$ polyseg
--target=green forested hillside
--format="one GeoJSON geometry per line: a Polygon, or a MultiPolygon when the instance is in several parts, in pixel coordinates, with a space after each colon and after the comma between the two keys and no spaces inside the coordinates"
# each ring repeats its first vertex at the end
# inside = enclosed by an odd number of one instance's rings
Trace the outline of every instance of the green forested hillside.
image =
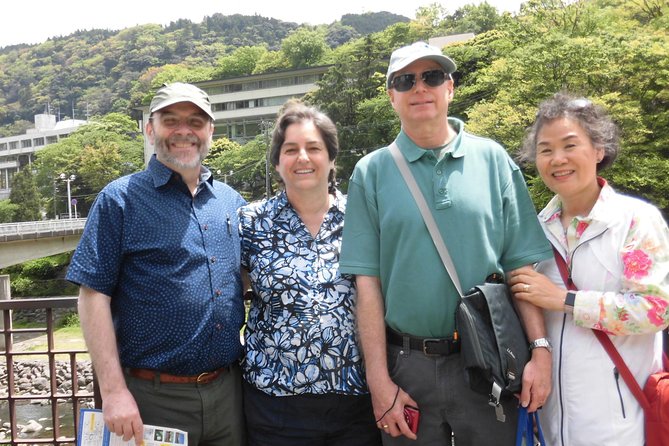
{"type": "MultiPolygon", "coordinates": [[[[317,28],[278,23],[273,38],[232,33],[228,38],[245,39],[236,46],[203,29],[204,24],[176,23],[166,28],[150,24],[117,32],[84,33],[87,39],[70,36],[30,47],[14,48],[0,53],[0,120],[8,124],[15,117],[27,118],[57,94],[88,98],[102,116],[58,144],[48,146],[37,154],[36,179],[47,212],[55,199],[54,175],[62,171],[76,174],[79,179],[72,193],[88,206],[106,181],[141,168],[142,140],[127,112],[131,106],[147,100],[151,91],[165,81],[194,81],[309,65],[331,65],[317,90],[305,99],[326,111],[338,125],[341,150],[337,162],[340,187],[345,192],[352,167],[362,155],[390,143],[400,128],[385,91],[385,73],[391,50],[414,41],[473,31],[475,38],[443,48],[457,63],[455,98],[448,113],[464,120],[469,131],[496,139],[514,155],[540,101],[563,89],[587,97],[608,108],[622,129],[622,153],[614,167],[602,173],[618,190],[650,200],[669,214],[669,0],[528,0],[517,15],[500,14],[488,4],[463,7],[451,14],[437,5],[418,9],[415,20],[397,22],[377,32],[358,36],[356,30],[342,21],[317,28]],[[161,64],[164,56],[170,63],[161,64]]],[[[261,198],[265,192],[266,134],[244,145],[223,138],[216,141],[206,163],[220,176],[250,199],[261,198]]],[[[537,208],[544,205],[548,195],[529,165],[525,170],[537,208]]],[[[266,23],[256,16],[247,23],[266,23]]]]}
{"type": "MultiPolygon", "coordinates": [[[[152,80],[162,72],[179,73],[187,72],[191,81],[210,79],[212,76],[229,74],[218,66],[219,61],[240,48],[256,47],[265,51],[267,59],[258,70],[265,71],[285,67],[282,57],[270,57],[272,52],[279,53],[284,39],[300,25],[259,16],[230,15],[215,14],[196,24],[188,20],[179,20],[166,26],[147,24],[117,31],[101,30],[79,31],[65,37],[56,37],[38,45],[17,45],[0,49],[0,135],[8,135],[24,129],[27,125],[16,124],[20,120],[32,122],[34,114],[44,112],[47,106],[62,117],[74,115],[78,118],[114,112],[128,113],[144,99],[152,84],[152,80]]],[[[364,14],[364,28],[354,20],[355,15],[347,15],[350,25],[337,22],[328,26],[304,27],[321,35],[334,47],[363,34],[383,30],[390,24],[409,19],[393,14],[381,12],[364,14]]]]}

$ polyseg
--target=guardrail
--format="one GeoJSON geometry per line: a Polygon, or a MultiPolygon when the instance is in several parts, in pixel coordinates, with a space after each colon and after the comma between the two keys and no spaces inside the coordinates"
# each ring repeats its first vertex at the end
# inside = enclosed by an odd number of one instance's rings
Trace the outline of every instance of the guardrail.
{"type": "Polygon", "coordinates": [[[75,218],[69,219],[51,220],[0,224],[0,241],[9,241],[59,236],[65,235],[80,234],[85,226],[86,218],[75,218]]]}

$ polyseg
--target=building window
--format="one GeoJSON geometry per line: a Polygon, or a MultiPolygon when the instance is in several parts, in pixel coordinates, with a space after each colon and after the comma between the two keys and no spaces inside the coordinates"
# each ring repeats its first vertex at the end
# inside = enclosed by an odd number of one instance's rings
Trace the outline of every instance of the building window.
{"type": "Polygon", "coordinates": [[[260,123],[258,122],[247,122],[245,128],[245,135],[248,137],[252,137],[257,135],[261,133],[260,123]]]}
{"type": "Polygon", "coordinates": [[[8,148],[7,143],[0,143],[0,150],[7,150],[8,148]]]}
{"type": "Polygon", "coordinates": [[[205,88],[208,94],[211,95],[249,91],[297,85],[314,83],[322,77],[322,74],[308,74],[310,75],[289,76],[281,78],[268,79],[264,80],[253,80],[249,81],[232,83],[215,87],[205,88]]]}
{"type": "Polygon", "coordinates": [[[28,139],[26,140],[22,140],[21,143],[21,148],[27,148],[32,147],[32,140],[28,139]]]}
{"type": "Polygon", "coordinates": [[[11,188],[12,184],[13,177],[16,171],[17,170],[12,169],[8,169],[7,172],[7,189],[11,188]]]}
{"type": "Polygon", "coordinates": [[[42,137],[38,137],[40,138],[35,138],[33,141],[33,145],[37,147],[40,146],[44,146],[45,144],[45,139],[42,137]]]}
{"type": "Polygon", "coordinates": [[[46,139],[46,143],[48,144],[52,144],[58,142],[58,137],[55,135],[51,136],[47,136],[46,139]]]}
{"type": "Polygon", "coordinates": [[[18,147],[18,141],[10,141],[9,144],[9,148],[10,150],[17,149],[18,147]]]}

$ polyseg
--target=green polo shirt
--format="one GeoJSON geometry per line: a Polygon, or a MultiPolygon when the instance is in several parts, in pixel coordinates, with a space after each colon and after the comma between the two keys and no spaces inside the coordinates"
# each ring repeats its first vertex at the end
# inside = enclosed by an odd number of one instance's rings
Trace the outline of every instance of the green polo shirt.
{"type": "MultiPolygon", "coordinates": [[[[435,151],[423,149],[414,144],[403,131],[395,139],[429,205],[451,255],[464,291],[480,283],[491,273],[508,271],[549,258],[552,252],[538,221],[521,172],[502,147],[494,141],[466,133],[462,121],[449,117],[449,123],[459,132],[445,156],[438,162],[435,151]]],[[[340,270],[345,273],[380,277],[385,304],[386,323],[398,331],[424,337],[447,337],[454,332],[458,295],[442,263],[417,206],[387,147],[367,155],[358,162],[350,179],[340,262],[340,270]]]]}

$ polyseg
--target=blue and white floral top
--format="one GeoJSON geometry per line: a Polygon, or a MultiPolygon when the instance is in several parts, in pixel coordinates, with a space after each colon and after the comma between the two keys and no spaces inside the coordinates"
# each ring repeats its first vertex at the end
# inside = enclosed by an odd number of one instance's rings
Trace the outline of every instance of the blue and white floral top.
{"type": "Polygon", "coordinates": [[[242,250],[242,265],[248,269],[255,297],[252,301],[245,332],[246,355],[242,364],[245,380],[267,394],[278,396],[337,393],[354,395],[368,393],[355,331],[354,307],[356,296],[353,276],[339,274],[339,257],[345,210],[345,197],[337,191],[334,203],[326,215],[317,236],[313,237],[288,201],[284,191],[273,198],[245,206],[240,209],[240,219],[242,250]]]}

